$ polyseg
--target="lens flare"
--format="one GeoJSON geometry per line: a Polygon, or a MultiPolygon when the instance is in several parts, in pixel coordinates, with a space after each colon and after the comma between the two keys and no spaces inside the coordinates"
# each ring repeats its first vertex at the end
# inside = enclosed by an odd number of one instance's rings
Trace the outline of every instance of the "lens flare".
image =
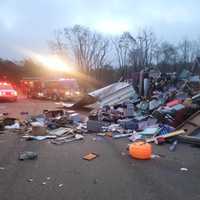
{"type": "Polygon", "coordinates": [[[74,68],[69,66],[67,63],[58,56],[56,55],[40,55],[38,54],[33,56],[34,60],[35,60],[51,70],[66,72],[70,72],[74,70],[74,68]]]}

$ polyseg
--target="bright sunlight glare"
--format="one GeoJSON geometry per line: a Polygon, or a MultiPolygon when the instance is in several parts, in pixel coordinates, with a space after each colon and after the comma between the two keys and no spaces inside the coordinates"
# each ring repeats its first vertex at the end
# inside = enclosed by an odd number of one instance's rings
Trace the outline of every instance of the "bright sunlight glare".
{"type": "Polygon", "coordinates": [[[73,68],[68,66],[66,62],[62,60],[59,56],[53,55],[34,55],[34,59],[38,62],[52,70],[60,71],[65,72],[69,72],[73,71],[73,68]]]}

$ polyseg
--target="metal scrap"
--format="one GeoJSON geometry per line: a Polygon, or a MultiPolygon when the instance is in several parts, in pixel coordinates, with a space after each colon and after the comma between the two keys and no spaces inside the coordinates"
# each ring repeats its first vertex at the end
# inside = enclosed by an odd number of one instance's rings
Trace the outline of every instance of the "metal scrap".
{"type": "Polygon", "coordinates": [[[51,140],[51,143],[54,144],[58,145],[71,142],[81,140],[85,139],[84,138],[84,136],[79,134],[74,134],[76,135],[65,136],[67,137],[60,138],[53,140],[51,140]]]}

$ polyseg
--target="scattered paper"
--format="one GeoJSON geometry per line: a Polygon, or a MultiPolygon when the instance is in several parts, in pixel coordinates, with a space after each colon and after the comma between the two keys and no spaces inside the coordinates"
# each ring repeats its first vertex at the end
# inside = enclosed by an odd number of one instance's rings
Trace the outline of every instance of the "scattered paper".
{"type": "Polygon", "coordinates": [[[59,184],[58,187],[63,187],[63,184],[59,184]]]}
{"type": "Polygon", "coordinates": [[[180,168],[181,171],[188,171],[188,169],[186,168],[180,168]]]}

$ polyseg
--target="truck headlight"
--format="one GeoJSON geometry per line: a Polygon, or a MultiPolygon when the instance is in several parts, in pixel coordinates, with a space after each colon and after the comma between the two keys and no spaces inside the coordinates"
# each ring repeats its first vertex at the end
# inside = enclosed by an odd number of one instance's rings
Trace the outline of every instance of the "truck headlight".
{"type": "Polygon", "coordinates": [[[39,98],[40,97],[43,97],[44,95],[44,93],[38,93],[39,98]]]}
{"type": "Polygon", "coordinates": [[[65,93],[66,96],[69,96],[70,94],[69,90],[68,92],[67,90],[65,93]]]}

